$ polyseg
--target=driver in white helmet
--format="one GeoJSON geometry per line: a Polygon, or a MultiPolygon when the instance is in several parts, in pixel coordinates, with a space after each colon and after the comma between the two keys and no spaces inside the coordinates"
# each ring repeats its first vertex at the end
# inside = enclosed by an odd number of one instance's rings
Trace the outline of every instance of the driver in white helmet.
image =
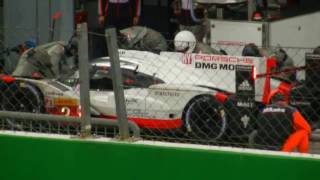
{"type": "Polygon", "coordinates": [[[194,53],[213,54],[222,54],[221,52],[212,48],[208,45],[197,41],[193,33],[189,31],[184,30],[177,33],[174,39],[174,46],[176,51],[186,53],[194,53]]]}

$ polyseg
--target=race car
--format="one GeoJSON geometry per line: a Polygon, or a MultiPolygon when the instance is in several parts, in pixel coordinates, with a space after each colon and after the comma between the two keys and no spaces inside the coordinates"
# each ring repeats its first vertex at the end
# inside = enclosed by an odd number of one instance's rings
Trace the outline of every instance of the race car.
{"type": "MultiPolygon", "coordinates": [[[[281,93],[289,97],[293,87],[297,88],[295,84],[270,77],[272,60],[260,57],[249,57],[200,54],[185,54],[174,52],[162,52],[158,54],[145,51],[119,50],[120,59],[128,119],[136,123],[141,129],[156,130],[180,130],[189,137],[203,140],[224,141],[243,136],[247,137],[254,128],[254,121],[260,105],[267,104],[274,93],[281,93]],[[249,67],[249,71],[243,74],[242,78],[237,78],[238,67],[249,67]],[[243,98],[239,98],[239,91],[248,93],[243,98]]],[[[29,112],[73,116],[80,116],[79,78],[78,73],[73,66],[68,66],[67,59],[69,52],[67,43],[55,42],[26,51],[21,57],[18,66],[11,76],[1,76],[1,110],[29,112]]],[[[91,112],[92,116],[116,120],[115,102],[110,71],[111,65],[109,57],[105,57],[91,61],[90,80],[90,90],[91,112]]]]}
{"type": "MultiPolygon", "coordinates": [[[[283,82],[274,79],[260,78],[248,83],[253,78],[255,73],[263,73],[267,71],[266,61],[261,58],[198,54],[185,54],[173,52],[164,52],[157,54],[145,51],[119,50],[120,60],[122,72],[127,113],[129,120],[135,122],[141,129],[174,130],[178,129],[189,134],[194,138],[206,140],[218,140],[229,135],[228,131],[232,126],[232,133],[239,132],[246,135],[250,130],[254,117],[245,110],[246,114],[230,115],[231,111],[240,107],[252,108],[252,103],[242,102],[231,103],[232,107],[226,108],[225,104],[231,96],[236,94],[237,89],[249,90],[253,92],[253,103],[263,103],[268,94],[264,85],[270,83],[269,89],[275,89],[283,87],[283,82]],[[252,74],[237,85],[236,80],[236,69],[238,65],[252,67],[252,74]],[[238,124],[235,128],[232,124],[238,124]]],[[[73,116],[80,116],[79,78],[77,70],[72,76],[56,79],[35,79],[29,78],[38,73],[36,69],[40,70],[42,75],[49,74],[53,77],[58,74],[46,69],[55,67],[39,65],[34,69],[29,67],[27,71],[21,70],[14,73],[15,77],[2,76],[1,110],[55,114],[73,116]]],[[[114,93],[112,89],[112,80],[110,72],[111,65],[110,58],[106,57],[91,61],[90,91],[91,111],[93,116],[117,120],[115,105],[114,93]]],[[[37,63],[25,63],[21,64],[37,65],[37,63]]],[[[28,62],[30,58],[23,59],[28,62]]],[[[38,63],[39,59],[33,58],[38,63]]],[[[18,68],[28,67],[23,65],[18,68]]]]}

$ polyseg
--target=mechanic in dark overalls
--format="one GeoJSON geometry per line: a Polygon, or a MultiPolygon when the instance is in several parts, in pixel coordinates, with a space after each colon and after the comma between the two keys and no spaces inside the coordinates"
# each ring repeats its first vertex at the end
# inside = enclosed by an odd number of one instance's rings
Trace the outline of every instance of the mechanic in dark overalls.
{"type": "Polygon", "coordinates": [[[132,25],[137,25],[139,22],[140,15],[141,1],[139,0],[99,0],[98,5],[98,10],[99,16],[98,20],[100,25],[104,25],[105,28],[114,27],[118,29],[119,30],[128,27],[132,25]]]}
{"type": "Polygon", "coordinates": [[[257,135],[255,138],[255,142],[258,148],[273,150],[280,150],[286,152],[291,152],[296,149],[302,153],[308,153],[309,149],[309,136],[311,132],[311,127],[307,121],[297,109],[289,105],[285,100],[284,96],[278,93],[273,96],[271,100],[272,104],[268,105],[264,108],[262,110],[257,120],[257,135]]]}
{"type": "Polygon", "coordinates": [[[272,75],[274,76],[291,81],[295,81],[296,79],[296,74],[293,70],[293,72],[284,72],[284,71],[294,67],[294,63],[291,57],[281,48],[275,49],[277,50],[272,50],[264,48],[258,48],[258,46],[253,43],[250,43],[245,45],[242,52],[242,56],[264,57],[268,57],[273,59],[275,64],[273,71],[279,72],[278,74],[272,75]]]}
{"type": "Polygon", "coordinates": [[[180,31],[187,30],[192,32],[195,36],[197,40],[197,41],[202,42],[208,28],[208,23],[209,22],[205,21],[204,7],[200,5],[194,3],[193,0],[173,0],[173,5],[174,13],[177,19],[179,25],[179,29],[180,31]]]}
{"type": "Polygon", "coordinates": [[[163,35],[161,33],[154,30],[150,28],[139,26],[130,26],[132,27],[121,29],[120,32],[119,43],[119,47],[125,49],[131,49],[149,51],[156,53],[160,53],[162,51],[166,51],[168,48],[167,42],[163,35]]]}
{"type": "Polygon", "coordinates": [[[313,50],[313,54],[315,54],[320,55],[320,46],[319,46],[313,50]]]}
{"type": "Polygon", "coordinates": [[[91,53],[90,58],[94,59],[99,57],[108,56],[107,47],[106,41],[104,37],[105,31],[108,28],[116,28],[118,36],[120,34],[120,30],[131,26],[139,23],[140,15],[141,0],[98,0],[98,24],[101,25],[97,29],[95,34],[89,34],[91,53]]]}

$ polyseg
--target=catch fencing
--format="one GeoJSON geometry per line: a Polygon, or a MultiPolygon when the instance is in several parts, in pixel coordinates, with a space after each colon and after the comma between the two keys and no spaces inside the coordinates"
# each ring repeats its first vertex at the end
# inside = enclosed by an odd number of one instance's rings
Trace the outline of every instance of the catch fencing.
{"type": "MultiPolygon", "coordinates": [[[[157,39],[151,39],[138,40],[133,34],[117,35],[117,43],[107,37],[115,37],[115,33],[108,31],[104,34],[93,32],[84,32],[88,37],[81,40],[81,35],[77,34],[74,39],[62,46],[64,50],[75,45],[83,50],[73,49],[69,52],[73,58],[71,67],[59,62],[66,69],[54,72],[56,81],[47,81],[40,77],[33,77],[32,80],[19,79],[9,87],[8,83],[1,84],[6,91],[1,91],[1,128],[5,129],[55,133],[80,134],[84,126],[90,129],[90,134],[114,137],[119,135],[119,123],[122,130],[122,136],[126,136],[126,119],[128,119],[131,135],[137,136],[139,130],[142,139],[176,142],[275,150],[280,150],[286,139],[294,130],[294,122],[291,115],[283,114],[281,109],[268,112],[272,98],[278,94],[304,116],[313,132],[318,128],[319,110],[319,96],[320,88],[317,76],[319,57],[313,54],[314,49],[304,48],[278,47],[259,47],[262,57],[248,57],[238,56],[243,53],[244,45],[210,44],[216,54],[194,53],[180,53],[175,51],[175,42],[166,40],[164,45],[157,39]],[[14,115],[8,116],[5,111],[16,111],[45,114],[49,116],[58,115],[81,118],[90,112],[92,117],[103,118],[98,121],[115,122],[113,127],[108,126],[94,125],[95,119],[88,120],[87,124],[81,124],[79,119],[64,122],[52,121],[40,121],[33,119],[15,120],[14,115]],[[81,74],[88,69],[89,80],[88,84],[79,86],[82,82],[81,74]],[[89,85],[90,91],[89,96],[81,95],[81,88],[89,85]],[[90,65],[84,63],[85,68],[78,70],[81,65],[77,64],[86,61],[88,55],[90,65]],[[118,63],[121,70],[117,70],[114,63],[118,63]],[[82,98],[89,98],[80,105],[82,98]],[[41,92],[39,96],[34,96],[35,92],[41,92]],[[89,109],[84,110],[85,105],[90,105],[89,109]],[[87,46],[90,52],[84,52],[87,46]],[[115,120],[121,119],[120,123],[115,120]]],[[[177,44],[187,44],[190,42],[180,42],[177,44]]],[[[151,37],[156,37],[153,31],[151,37]]]]}
{"type": "MultiPolygon", "coordinates": [[[[29,39],[17,45],[12,46],[5,44],[1,41],[3,47],[0,52],[3,58],[3,65],[1,73],[1,99],[0,129],[19,131],[29,131],[33,132],[63,134],[78,135],[82,137],[92,136],[119,137],[119,125],[116,120],[101,119],[98,114],[92,113],[93,117],[90,120],[87,115],[91,115],[90,101],[87,97],[89,92],[81,90],[89,83],[84,74],[88,68],[87,28],[83,26],[81,30],[80,26],[69,41],[52,41],[40,45],[32,44],[29,39]],[[79,66],[83,67],[81,73],[79,73],[79,66]]],[[[139,129],[134,123],[129,122],[129,128],[130,136],[139,137],[140,133],[139,129]]]]}

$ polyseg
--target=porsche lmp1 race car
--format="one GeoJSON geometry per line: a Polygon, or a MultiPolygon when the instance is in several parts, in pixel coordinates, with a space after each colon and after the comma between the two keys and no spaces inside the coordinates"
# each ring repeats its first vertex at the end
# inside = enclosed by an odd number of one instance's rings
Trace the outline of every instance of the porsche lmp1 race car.
{"type": "MultiPolygon", "coordinates": [[[[243,57],[220,55],[192,54],[185,54],[173,52],[163,52],[159,54],[144,51],[124,50],[119,51],[128,120],[135,122],[141,128],[147,129],[166,130],[179,129],[191,134],[200,139],[218,140],[226,136],[230,137],[250,134],[255,118],[256,109],[259,105],[268,103],[271,92],[279,92],[289,96],[294,85],[269,77],[268,61],[262,58],[254,57],[243,57]],[[257,79],[256,74],[268,74],[257,79]],[[243,92],[243,96],[237,95],[238,92],[243,92]]],[[[13,76],[1,75],[1,110],[53,114],[57,115],[80,116],[79,78],[78,70],[70,75],[60,76],[59,71],[45,70],[54,68],[39,61],[39,57],[36,53],[44,51],[34,48],[33,53],[27,52],[23,56],[24,64],[19,71],[14,71],[13,76]],[[44,76],[49,73],[54,77],[59,74],[59,79],[39,79],[38,73],[44,76]],[[25,71],[26,64],[34,66],[25,71]],[[30,78],[36,74],[35,78],[30,78]]],[[[109,57],[96,59],[91,62],[90,75],[90,99],[92,116],[110,119],[117,119],[115,107],[115,100],[110,71],[111,65],[109,57]]],[[[47,50],[56,46],[48,47],[47,50]]],[[[61,47],[57,49],[64,50],[61,47]]]]}

